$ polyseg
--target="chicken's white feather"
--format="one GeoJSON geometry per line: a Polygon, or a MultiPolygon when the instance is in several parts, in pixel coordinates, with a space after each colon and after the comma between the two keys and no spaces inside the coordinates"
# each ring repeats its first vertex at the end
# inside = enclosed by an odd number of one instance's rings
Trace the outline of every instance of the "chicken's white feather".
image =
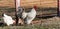
{"type": "Polygon", "coordinates": [[[4,13],[4,17],[3,18],[5,23],[9,26],[11,24],[13,24],[13,20],[12,17],[5,14],[4,13]]]}
{"type": "Polygon", "coordinates": [[[36,14],[36,10],[34,8],[29,12],[28,13],[24,12],[22,14],[22,18],[23,18],[25,23],[28,24],[30,24],[33,19],[35,18],[36,14]]]}

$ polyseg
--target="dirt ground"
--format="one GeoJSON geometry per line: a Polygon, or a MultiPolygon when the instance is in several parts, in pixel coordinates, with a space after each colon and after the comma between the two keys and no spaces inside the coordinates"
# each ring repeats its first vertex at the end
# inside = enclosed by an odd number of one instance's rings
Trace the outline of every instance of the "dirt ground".
{"type": "Polygon", "coordinates": [[[35,20],[31,22],[34,24],[39,24],[44,27],[51,29],[53,28],[54,29],[60,29],[60,17],[54,17],[45,19],[35,20]]]}
{"type": "Polygon", "coordinates": [[[39,20],[32,21],[33,24],[39,23],[46,24],[56,24],[56,23],[60,24],[60,18],[58,17],[53,17],[51,18],[43,19],[43,18],[39,20]]]}

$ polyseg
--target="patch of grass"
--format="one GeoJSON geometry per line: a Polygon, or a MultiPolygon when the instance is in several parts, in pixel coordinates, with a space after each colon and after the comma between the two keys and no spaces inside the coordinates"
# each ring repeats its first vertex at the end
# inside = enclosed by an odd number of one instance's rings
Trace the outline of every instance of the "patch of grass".
{"type": "Polygon", "coordinates": [[[9,8],[4,10],[7,10],[8,13],[13,12],[15,12],[15,8],[9,8]]]}
{"type": "Polygon", "coordinates": [[[2,29],[46,29],[48,28],[42,27],[39,25],[29,25],[27,26],[8,26],[0,27],[2,29]]]}
{"type": "Polygon", "coordinates": [[[36,18],[33,20],[41,20],[43,18],[36,18]]]}

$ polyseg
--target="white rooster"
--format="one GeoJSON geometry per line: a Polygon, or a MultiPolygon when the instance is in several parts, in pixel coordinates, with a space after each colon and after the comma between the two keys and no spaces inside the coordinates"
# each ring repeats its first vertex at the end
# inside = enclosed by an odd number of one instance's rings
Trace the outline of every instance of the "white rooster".
{"type": "Polygon", "coordinates": [[[30,12],[26,13],[28,12],[23,11],[22,16],[23,20],[24,18],[24,23],[26,24],[30,24],[32,21],[36,16],[36,11],[37,7],[35,5],[34,8],[32,8],[30,12]]]}
{"type": "Polygon", "coordinates": [[[15,22],[12,18],[12,17],[7,15],[4,13],[2,14],[3,18],[5,24],[6,23],[8,26],[14,23],[15,22]]]}

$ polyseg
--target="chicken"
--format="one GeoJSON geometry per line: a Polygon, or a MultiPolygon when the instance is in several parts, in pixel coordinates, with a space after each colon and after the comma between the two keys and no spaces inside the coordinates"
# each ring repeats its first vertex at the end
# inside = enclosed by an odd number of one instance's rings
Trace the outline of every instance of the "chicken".
{"type": "Polygon", "coordinates": [[[21,18],[23,10],[22,7],[18,7],[18,10],[16,14],[17,14],[18,18],[21,18]]]}
{"type": "Polygon", "coordinates": [[[12,18],[12,17],[7,15],[4,13],[3,15],[2,13],[4,24],[5,22],[8,26],[14,23],[15,22],[12,18]]]}
{"type": "Polygon", "coordinates": [[[36,17],[36,11],[37,7],[35,5],[34,8],[32,8],[30,12],[25,12],[24,6],[23,8],[21,7],[20,6],[17,12],[18,19],[19,18],[21,18],[24,22],[26,24],[30,24],[32,20],[36,17]]]}
{"type": "Polygon", "coordinates": [[[26,24],[30,24],[32,20],[36,17],[36,8],[38,7],[34,6],[34,8],[31,8],[33,9],[29,12],[27,12],[23,11],[22,13],[22,17],[24,20],[25,25],[26,24]]]}

